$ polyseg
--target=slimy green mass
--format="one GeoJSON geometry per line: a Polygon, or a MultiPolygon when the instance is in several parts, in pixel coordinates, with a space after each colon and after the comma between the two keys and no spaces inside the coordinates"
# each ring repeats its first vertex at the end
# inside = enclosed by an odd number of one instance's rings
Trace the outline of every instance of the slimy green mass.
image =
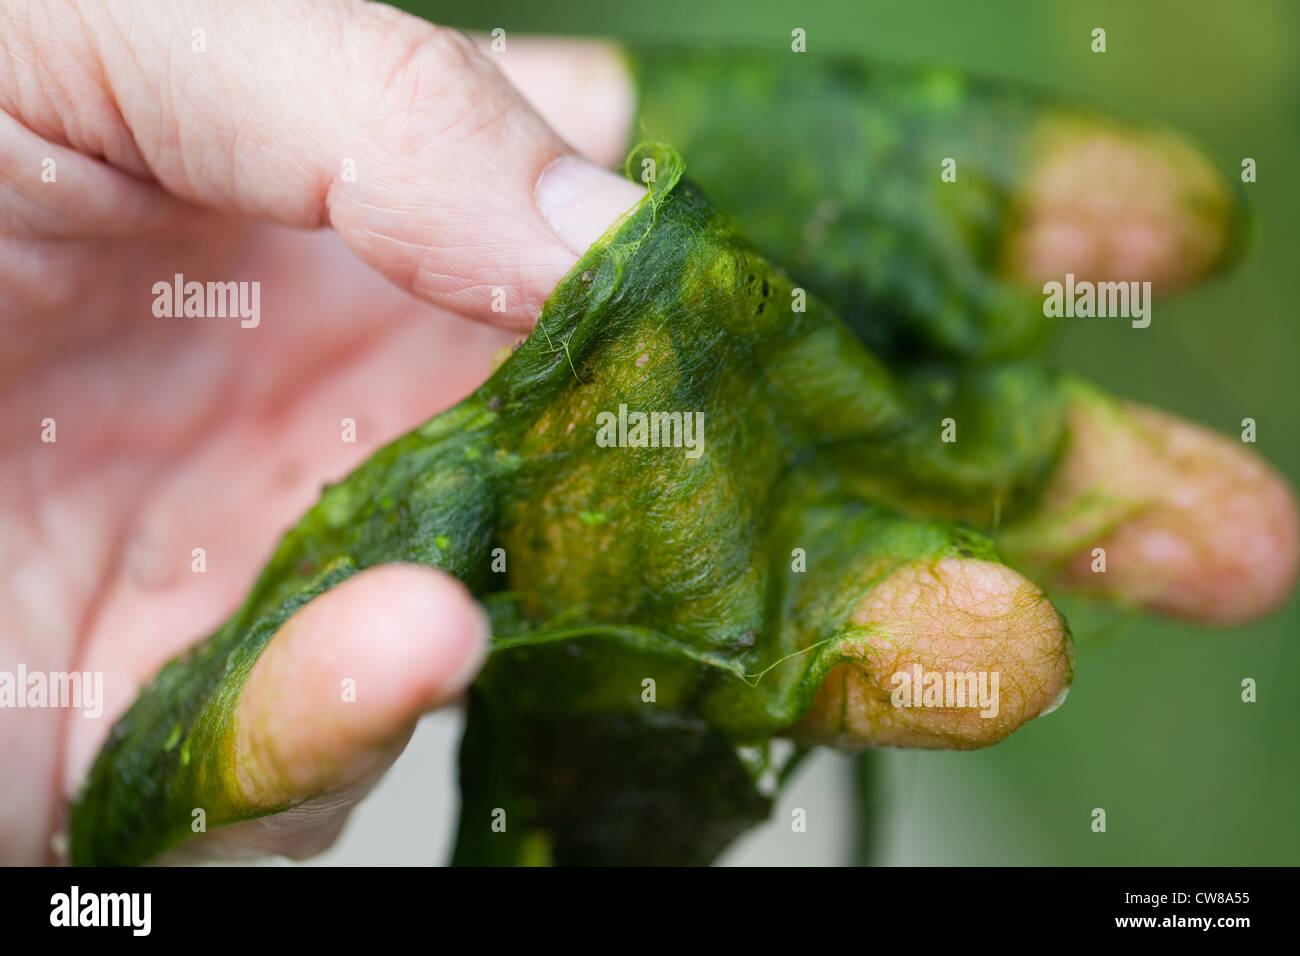
{"type": "MultiPolygon", "coordinates": [[[[947,71],[899,70],[844,60],[643,49],[629,54],[640,92],[638,135],[652,137],[627,157],[629,179],[653,169],[647,197],[583,256],[546,302],[535,330],[474,394],[384,448],[335,486],[285,536],[240,608],[218,631],[164,668],[112,730],[70,815],[74,864],[140,865],[186,842],[197,807],[211,828],[287,809],[248,805],[237,784],[232,720],[248,672],[282,624],[308,601],[368,567],[404,560],[438,568],[461,580],[489,612],[493,653],[472,690],[461,756],[462,809],[454,862],[466,864],[705,864],[770,811],[772,798],[810,743],[863,744],[856,714],[889,704],[884,661],[894,649],[878,613],[914,600],[900,580],[939,580],[955,559],[1003,569],[992,535],[1022,554],[1058,558],[1127,516],[1126,503],[1097,502],[1086,523],[1036,513],[1036,499],[1067,446],[1070,405],[1109,407],[1097,392],[1028,358],[1052,325],[1014,241],[1053,200],[1029,186],[1060,145],[1092,138],[1106,123],[1079,109],[947,71]],[[942,158],[956,156],[956,183],[940,179],[942,158]]],[[[1186,224],[1189,275],[1215,268],[1236,245],[1235,201],[1209,189],[1186,224]]],[[[1038,590],[1027,583],[1005,612],[1040,616],[1059,639],[1030,652],[1063,684],[1072,675],[1068,632],[1038,590]]],[[[1033,714],[1002,702],[996,728],[980,737],[936,730],[923,745],[969,747],[1000,739],[1033,714]]],[[[1003,688],[1027,675],[1002,673],[1003,688]]]]}
{"type": "Polygon", "coordinates": [[[896,475],[917,475],[925,493],[958,497],[1035,482],[1048,466],[1061,430],[1041,428],[1018,454],[980,453],[979,438],[1007,439],[993,421],[948,447],[936,442],[936,412],[972,399],[1050,389],[1041,372],[1011,367],[976,373],[955,393],[933,388],[923,375],[897,381],[820,299],[793,312],[795,283],[744,239],[683,175],[684,161],[668,147],[651,144],[631,154],[629,171],[653,158],[658,173],[645,200],[584,256],[548,299],[534,332],[476,393],[385,448],[336,486],[287,534],[239,611],[216,633],[164,669],[117,724],[93,768],[71,818],[72,860],[81,864],[143,864],[188,839],[194,807],[215,826],[285,809],[243,805],[232,765],[231,719],[243,682],[270,637],[303,604],[366,567],[394,561],[420,562],[459,577],[487,607],[495,633],[491,660],[475,687],[462,757],[463,815],[457,862],[706,862],[770,807],[770,740],[803,720],[827,672],[857,654],[852,609],[873,584],[904,565],[956,556],[996,557],[987,540],[946,521],[908,521],[866,493],[896,475]],[[596,416],[621,408],[702,413],[708,438],[698,458],[676,447],[600,447],[596,416]],[[511,824],[503,839],[487,825],[492,809],[505,808],[511,824]],[[794,549],[803,549],[814,574],[792,570],[794,549]],[[494,571],[492,553],[503,548],[505,572],[494,571]]]}

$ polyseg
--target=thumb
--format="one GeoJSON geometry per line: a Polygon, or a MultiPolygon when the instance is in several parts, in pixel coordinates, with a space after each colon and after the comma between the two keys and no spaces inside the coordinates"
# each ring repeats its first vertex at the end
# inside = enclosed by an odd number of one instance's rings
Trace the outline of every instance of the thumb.
{"type": "Polygon", "coordinates": [[[178,198],[297,227],[332,226],[357,255],[408,291],[452,311],[520,331],[531,329],[543,300],[589,245],[644,193],[637,185],[578,159],[466,35],[377,4],[331,0],[315,4],[186,2],[163,4],[125,1],[100,5],[59,5],[38,18],[0,12],[15,70],[0,79],[0,102],[15,104],[28,128],[156,182],[178,198]]]}
{"type": "Polygon", "coordinates": [[[291,807],[281,812],[212,830],[175,853],[170,862],[207,857],[229,858],[278,854],[302,859],[330,846],[352,809],[403,750],[420,716],[457,698],[475,677],[487,653],[489,627],[481,610],[459,582],[441,572],[415,565],[389,565],[360,573],[307,604],[283,625],[258,659],[244,684],[227,740],[232,768],[231,801],[249,810],[291,807]]]}

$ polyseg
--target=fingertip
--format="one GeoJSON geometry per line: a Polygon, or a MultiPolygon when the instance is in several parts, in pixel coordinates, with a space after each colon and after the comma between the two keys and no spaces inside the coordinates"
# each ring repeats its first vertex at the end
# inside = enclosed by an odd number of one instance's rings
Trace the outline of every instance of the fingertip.
{"type": "Polygon", "coordinates": [[[1065,463],[1063,481],[1074,487],[1073,496],[1104,495],[1126,517],[1066,561],[1059,576],[1067,585],[1110,593],[1157,612],[1213,625],[1243,624],[1275,610],[1288,599],[1300,574],[1300,518],[1293,490],[1284,477],[1243,444],[1156,410],[1129,404],[1120,404],[1118,414],[1099,414],[1093,405],[1085,402],[1071,410],[1076,449],[1065,463]],[[1105,565],[1097,565],[1098,548],[1104,556],[1105,565]]]}
{"type": "Polygon", "coordinates": [[[858,643],[858,659],[837,666],[825,677],[812,707],[794,736],[853,749],[883,746],[973,750],[1000,741],[1028,721],[1058,707],[1073,675],[1071,644],[1063,620],[1042,591],[1012,569],[992,561],[947,556],[936,562],[919,562],[902,567],[870,591],[855,610],[852,623],[869,635],[858,643]],[[923,698],[923,690],[937,679],[941,692],[936,699],[923,698]],[[960,699],[954,695],[959,682],[964,689],[960,699]],[[953,699],[942,696],[951,684],[953,699]],[[896,693],[906,683],[907,695],[896,693]]]}
{"type": "Polygon", "coordinates": [[[467,688],[487,657],[490,628],[485,613],[461,582],[443,572],[414,564],[391,564],[358,574],[360,588],[347,597],[356,628],[339,632],[340,659],[348,658],[359,692],[364,689],[369,705],[361,711],[375,720],[377,730],[381,733],[388,717],[422,713],[453,700],[467,688]]]}
{"type": "Polygon", "coordinates": [[[1026,282],[1060,281],[1068,273],[1090,281],[1149,281],[1157,292],[1175,291],[1225,266],[1239,250],[1245,229],[1242,208],[1225,175],[1199,150],[1179,136],[1165,131],[1128,128],[1086,116],[1046,120],[1033,135],[1033,151],[1020,200],[1021,220],[1009,236],[1007,255],[1011,272],[1026,282]]]}
{"type": "Polygon", "coordinates": [[[390,565],[361,572],[301,608],[275,635],[249,674],[236,711],[234,748],[237,778],[246,799],[254,806],[281,807],[353,787],[382,773],[400,751],[420,715],[454,699],[469,685],[487,655],[489,628],[482,610],[459,582],[433,569],[411,565],[390,565]]]}

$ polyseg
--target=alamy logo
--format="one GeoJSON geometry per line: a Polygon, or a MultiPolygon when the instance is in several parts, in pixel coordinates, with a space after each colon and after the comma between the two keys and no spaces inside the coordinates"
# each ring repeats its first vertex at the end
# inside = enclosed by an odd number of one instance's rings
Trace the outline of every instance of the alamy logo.
{"type": "Polygon", "coordinates": [[[1067,273],[1064,283],[1052,281],[1044,284],[1044,315],[1050,317],[1119,317],[1132,319],[1131,325],[1136,329],[1150,326],[1151,282],[1104,282],[1096,283],[1086,280],[1076,281],[1073,273],[1067,273]]]}
{"type": "Polygon", "coordinates": [[[987,719],[996,717],[999,711],[999,672],[979,671],[975,672],[925,671],[917,663],[909,670],[901,670],[892,675],[891,682],[894,686],[891,696],[891,702],[895,708],[913,707],[953,709],[958,708],[979,708],[981,717],[987,719]]]}
{"type": "Polygon", "coordinates": [[[152,311],[155,317],[166,318],[180,317],[213,318],[239,317],[242,328],[256,328],[260,323],[260,281],[207,282],[185,281],[183,274],[176,273],[171,284],[164,280],[154,283],[152,290],[155,297],[152,311]]]}
{"type": "Polygon", "coordinates": [[[78,885],[73,885],[68,893],[56,893],[51,898],[50,925],[56,927],[130,927],[134,936],[148,936],[151,931],[151,894],[147,892],[123,893],[81,893],[78,885]]]}
{"type": "Polygon", "coordinates": [[[20,664],[17,672],[0,671],[0,708],[80,708],[86,718],[99,718],[103,712],[103,672],[59,672],[27,671],[26,666],[20,664]]]}
{"type": "Polygon", "coordinates": [[[605,410],[596,415],[597,432],[595,441],[599,447],[664,448],[686,448],[685,458],[698,459],[703,453],[704,414],[700,412],[629,412],[627,404],[619,404],[617,414],[605,410]]]}

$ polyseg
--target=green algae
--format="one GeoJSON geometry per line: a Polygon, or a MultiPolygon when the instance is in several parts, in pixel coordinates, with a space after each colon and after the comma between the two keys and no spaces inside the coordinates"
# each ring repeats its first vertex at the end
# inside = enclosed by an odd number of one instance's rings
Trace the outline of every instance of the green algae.
{"type": "Polygon", "coordinates": [[[247,673],[277,629],[306,602],[367,567],[398,560],[427,564],[460,578],[486,606],[494,626],[494,652],[476,687],[462,760],[464,801],[458,862],[705,862],[768,809],[768,742],[806,713],[824,673],[846,658],[851,600],[905,562],[969,553],[978,537],[950,523],[908,521],[855,488],[878,474],[923,473],[933,494],[968,495],[974,473],[991,466],[990,488],[1034,480],[1055,452],[1053,435],[1009,459],[937,450],[929,388],[895,380],[827,306],[810,297],[804,312],[791,311],[793,280],[770,263],[687,181],[677,153],[652,143],[629,157],[629,171],[652,157],[659,175],[647,198],[583,257],[548,300],[535,333],[472,396],[386,447],[338,484],[286,535],[239,611],[215,634],[164,669],[113,729],[71,814],[71,856],[79,864],[143,864],[190,838],[193,808],[204,808],[210,828],[286,809],[246,804],[234,780],[232,718],[247,673]],[[704,414],[704,452],[695,460],[676,447],[600,447],[594,439],[596,415],[619,408],[704,414]],[[495,841],[487,811],[506,810],[508,838],[495,841]],[[793,572],[789,555],[803,548],[816,574],[793,572]],[[491,570],[496,547],[510,555],[507,574],[491,570]]]}

